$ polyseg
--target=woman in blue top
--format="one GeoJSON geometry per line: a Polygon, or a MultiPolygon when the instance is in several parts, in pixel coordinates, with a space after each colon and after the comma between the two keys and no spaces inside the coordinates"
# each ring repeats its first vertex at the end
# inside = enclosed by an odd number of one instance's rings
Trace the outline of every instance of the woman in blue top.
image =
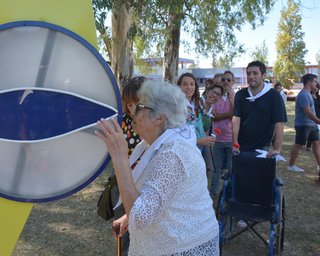
{"type": "Polygon", "coordinates": [[[179,78],[177,82],[178,85],[186,96],[188,100],[188,112],[187,123],[193,125],[196,131],[197,139],[197,145],[201,150],[203,146],[213,146],[215,142],[215,138],[211,137],[212,136],[207,136],[203,128],[202,117],[202,111],[200,103],[200,97],[199,86],[193,74],[189,73],[183,73],[179,78]]]}

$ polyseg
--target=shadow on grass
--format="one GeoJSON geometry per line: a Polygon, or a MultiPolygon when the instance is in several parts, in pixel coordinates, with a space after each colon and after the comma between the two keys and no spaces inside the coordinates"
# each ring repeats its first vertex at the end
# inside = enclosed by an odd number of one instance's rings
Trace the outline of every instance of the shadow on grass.
{"type": "Polygon", "coordinates": [[[104,173],[91,184],[81,191],[69,197],[55,202],[35,204],[32,211],[14,251],[13,256],[35,255],[40,256],[84,255],[88,256],[105,255],[116,255],[116,244],[111,232],[111,225],[112,221],[105,221],[96,214],[97,207],[96,206],[98,198],[107,178],[106,172],[104,173]]]}
{"type": "MultiPolygon", "coordinates": [[[[287,256],[291,255],[302,256],[311,256],[320,255],[320,221],[319,217],[320,201],[320,185],[316,184],[317,175],[316,170],[317,165],[312,153],[303,149],[300,153],[296,164],[306,171],[303,173],[293,173],[286,170],[287,163],[277,163],[277,168],[278,176],[282,176],[284,180],[284,191],[286,199],[286,206],[285,241],[284,250],[282,255],[287,256]]],[[[246,233],[228,243],[223,250],[223,256],[235,256],[246,255],[250,256],[259,255],[267,255],[267,250],[257,238],[251,234],[246,233]]],[[[282,155],[289,161],[290,151],[294,141],[295,136],[294,123],[294,110],[295,102],[287,102],[287,109],[288,121],[285,125],[282,155]]],[[[267,237],[268,226],[267,225],[265,233],[267,237]]]]}
{"type": "MultiPolygon", "coordinates": [[[[35,204],[31,214],[16,246],[13,256],[83,256],[111,256],[116,255],[116,243],[111,234],[111,221],[106,222],[96,215],[96,203],[108,175],[104,173],[85,189],[70,197],[56,202],[41,204],[35,204]]],[[[320,186],[315,184],[316,174],[316,163],[312,153],[302,150],[296,164],[305,169],[305,173],[291,173],[286,170],[286,163],[277,164],[278,175],[284,178],[284,187],[286,199],[286,226],[284,256],[311,256],[320,255],[320,222],[319,218],[320,200],[320,186]]],[[[233,240],[224,247],[223,256],[245,256],[267,255],[267,251],[263,244],[253,234],[247,233],[233,240]]],[[[295,133],[293,124],[294,116],[294,102],[287,102],[288,122],[285,127],[283,149],[282,153],[288,160],[291,147],[294,142],[295,133]]]]}

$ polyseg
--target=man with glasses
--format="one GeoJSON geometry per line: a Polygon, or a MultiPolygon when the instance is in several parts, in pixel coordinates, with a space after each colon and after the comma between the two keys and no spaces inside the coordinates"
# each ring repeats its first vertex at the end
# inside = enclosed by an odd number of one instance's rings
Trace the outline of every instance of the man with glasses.
{"type": "Polygon", "coordinates": [[[231,94],[233,95],[233,99],[235,93],[233,89],[233,86],[235,82],[234,75],[231,71],[227,70],[228,71],[225,71],[223,75],[221,80],[223,85],[225,89],[225,96],[231,94]]]}
{"type": "MultiPolygon", "coordinates": [[[[214,157],[214,164],[215,170],[212,176],[210,190],[210,194],[213,199],[218,195],[219,191],[221,175],[223,168],[230,171],[232,167],[232,120],[233,112],[234,92],[232,88],[234,83],[234,74],[230,71],[225,71],[223,75],[221,80],[223,84],[222,90],[222,94],[218,102],[213,105],[213,114],[214,116],[212,126],[213,130],[218,128],[221,132],[220,134],[216,134],[216,142],[212,149],[214,157]]],[[[213,92],[215,89],[219,89],[214,87],[213,92]]]]}

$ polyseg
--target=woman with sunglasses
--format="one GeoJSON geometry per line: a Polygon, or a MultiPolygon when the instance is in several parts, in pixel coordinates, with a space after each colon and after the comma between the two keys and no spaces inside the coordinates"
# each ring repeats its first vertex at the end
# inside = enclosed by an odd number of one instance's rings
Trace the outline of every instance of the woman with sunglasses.
{"type": "Polygon", "coordinates": [[[196,146],[196,139],[193,128],[186,124],[187,110],[187,101],[184,95],[178,87],[161,81],[146,81],[139,92],[139,103],[136,108],[134,119],[135,128],[143,140],[132,153],[132,157],[139,154],[139,150],[144,152],[139,162],[131,173],[127,156],[127,146],[121,128],[114,119],[106,121],[102,120],[98,122],[101,129],[97,134],[107,145],[118,180],[118,184],[129,224],[115,223],[120,228],[120,235],[129,228],[130,234],[130,240],[129,255],[219,255],[219,230],[216,218],[212,207],[212,203],[206,185],[205,164],[199,150],[196,146]],[[140,144],[146,144],[145,150],[140,149],[140,144]]]}

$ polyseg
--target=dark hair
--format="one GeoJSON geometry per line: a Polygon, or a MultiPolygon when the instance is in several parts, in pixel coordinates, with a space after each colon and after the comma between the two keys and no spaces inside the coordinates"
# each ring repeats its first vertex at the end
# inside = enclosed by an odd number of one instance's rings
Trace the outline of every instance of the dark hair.
{"type": "Polygon", "coordinates": [[[226,70],[223,74],[223,75],[228,74],[230,74],[232,77],[232,81],[235,81],[235,77],[233,73],[234,72],[229,71],[231,70],[226,70]]]}
{"type": "Polygon", "coordinates": [[[281,82],[277,81],[274,85],[274,89],[275,88],[280,86],[281,88],[282,86],[281,82]]]}
{"type": "Polygon", "coordinates": [[[320,97],[320,86],[318,82],[317,82],[316,86],[318,90],[317,90],[315,94],[317,99],[320,97]]]}
{"type": "Polygon", "coordinates": [[[215,83],[214,85],[209,87],[208,90],[209,91],[213,90],[215,88],[219,88],[221,91],[221,95],[225,94],[224,93],[224,86],[223,86],[220,84],[215,83]]]}
{"type": "Polygon", "coordinates": [[[130,112],[127,106],[127,104],[134,102],[138,102],[139,101],[138,96],[138,92],[144,82],[146,81],[146,77],[140,76],[127,80],[122,83],[122,98],[123,110],[126,114],[130,115],[130,112]]]}
{"type": "Polygon", "coordinates": [[[213,78],[214,79],[220,77],[224,76],[223,75],[223,73],[216,73],[213,78]]]}
{"type": "Polygon", "coordinates": [[[249,63],[247,67],[247,69],[250,67],[259,67],[261,74],[265,74],[266,72],[266,66],[263,62],[259,61],[253,61],[249,63]]]}
{"type": "Polygon", "coordinates": [[[209,86],[205,85],[205,89],[202,94],[202,96],[206,94],[208,90],[208,88],[212,87],[214,84],[214,83],[213,79],[210,78],[205,80],[207,81],[204,83],[208,84],[206,83],[210,84],[208,85],[209,86]]]}
{"type": "Polygon", "coordinates": [[[210,79],[206,79],[206,84],[208,81],[210,87],[211,86],[215,83],[214,82],[213,79],[209,78],[210,79]]]}
{"type": "Polygon", "coordinates": [[[315,78],[317,78],[317,76],[313,74],[309,73],[301,77],[301,81],[304,85],[308,83],[307,82],[311,81],[315,78]]]}
{"type": "Polygon", "coordinates": [[[178,78],[177,84],[180,88],[181,86],[181,84],[184,77],[189,77],[193,79],[195,83],[195,91],[191,99],[194,103],[195,105],[195,109],[197,113],[201,112],[200,101],[200,97],[199,86],[195,77],[192,73],[185,73],[181,75],[180,74],[179,80],[178,78]]]}

